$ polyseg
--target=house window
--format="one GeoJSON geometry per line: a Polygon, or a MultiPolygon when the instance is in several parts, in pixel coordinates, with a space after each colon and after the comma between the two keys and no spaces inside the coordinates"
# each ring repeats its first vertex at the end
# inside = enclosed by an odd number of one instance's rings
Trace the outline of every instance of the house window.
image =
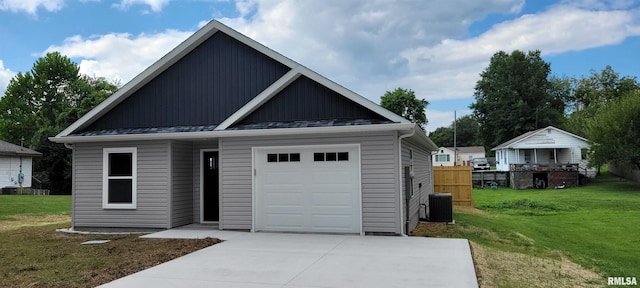
{"type": "Polygon", "coordinates": [[[524,159],[526,163],[532,162],[531,161],[531,151],[529,150],[525,150],[524,153],[524,159]]]}
{"type": "Polygon", "coordinates": [[[132,147],[128,148],[103,148],[103,208],[112,209],[135,209],[137,201],[137,148],[132,147]]]}
{"type": "Polygon", "coordinates": [[[449,162],[450,160],[450,154],[438,154],[440,155],[436,155],[436,162],[449,162]]]}
{"type": "Polygon", "coordinates": [[[555,152],[554,150],[550,150],[549,153],[549,160],[550,160],[554,161],[555,159],[555,152]]]}

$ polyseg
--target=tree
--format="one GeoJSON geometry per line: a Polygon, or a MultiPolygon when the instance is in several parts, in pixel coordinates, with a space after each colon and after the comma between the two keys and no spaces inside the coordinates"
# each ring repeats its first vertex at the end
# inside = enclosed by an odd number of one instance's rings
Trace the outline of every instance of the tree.
{"type": "Polygon", "coordinates": [[[599,73],[592,69],[589,76],[578,79],[572,79],[571,91],[567,101],[572,108],[567,118],[565,129],[573,133],[583,136],[587,134],[587,122],[594,117],[595,117],[599,110],[604,107],[610,102],[639,89],[640,85],[634,77],[620,77],[618,73],[614,71],[611,66],[608,66],[599,73]]]}
{"type": "Polygon", "coordinates": [[[550,65],[541,58],[541,52],[537,50],[526,53],[516,50],[510,54],[500,51],[493,55],[487,68],[480,74],[481,78],[476,84],[474,96],[476,100],[471,106],[480,124],[480,136],[486,148],[491,148],[526,132],[551,125],[561,126],[563,122],[565,106],[563,97],[558,95],[559,88],[549,81],[550,65]]]}
{"type": "Polygon", "coordinates": [[[93,78],[79,75],[79,67],[67,57],[57,52],[47,54],[36,61],[31,70],[25,73],[19,73],[10,81],[4,96],[0,100],[0,138],[8,142],[20,143],[23,138],[25,146],[43,153],[43,157],[34,159],[34,175],[45,182],[54,194],[65,194],[70,192],[71,162],[71,152],[62,145],[49,142],[47,137],[54,136],[117,90],[116,86],[101,78],[93,78]]]}
{"type": "Polygon", "coordinates": [[[606,106],[601,108],[595,116],[587,121],[586,129],[589,140],[593,141],[591,149],[590,160],[590,164],[597,167],[606,162],[616,162],[630,164],[640,169],[640,90],[627,92],[625,95],[609,101],[606,106]]]}
{"type": "MultiPolygon", "coordinates": [[[[462,147],[467,146],[474,146],[481,145],[479,134],[480,128],[479,124],[473,115],[466,115],[455,120],[456,128],[456,146],[462,147]]],[[[454,125],[452,120],[452,124],[446,127],[440,127],[429,133],[429,138],[440,147],[454,147],[454,125]]]]}
{"type": "Polygon", "coordinates": [[[426,106],[429,104],[427,100],[423,99],[417,99],[413,90],[400,88],[396,88],[395,90],[386,92],[381,98],[381,106],[417,124],[422,127],[428,123],[425,112],[426,106]]]}

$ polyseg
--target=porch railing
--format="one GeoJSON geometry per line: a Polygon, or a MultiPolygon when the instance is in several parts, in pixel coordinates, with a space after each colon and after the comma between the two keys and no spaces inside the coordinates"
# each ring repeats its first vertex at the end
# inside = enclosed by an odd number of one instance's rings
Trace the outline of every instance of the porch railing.
{"type": "Polygon", "coordinates": [[[527,163],[525,164],[510,164],[510,171],[579,171],[579,163],[568,163],[560,164],[562,163],[552,164],[527,163]]]}

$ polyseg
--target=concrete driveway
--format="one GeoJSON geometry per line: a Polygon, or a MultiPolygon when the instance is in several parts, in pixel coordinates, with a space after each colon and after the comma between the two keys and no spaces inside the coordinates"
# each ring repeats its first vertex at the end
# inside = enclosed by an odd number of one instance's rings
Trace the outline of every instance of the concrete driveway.
{"type": "Polygon", "coordinates": [[[106,287],[478,287],[468,241],[464,239],[449,239],[414,237],[334,235],[234,232],[226,231],[173,229],[144,236],[146,238],[193,238],[216,237],[226,241],[101,286],[106,287]]]}

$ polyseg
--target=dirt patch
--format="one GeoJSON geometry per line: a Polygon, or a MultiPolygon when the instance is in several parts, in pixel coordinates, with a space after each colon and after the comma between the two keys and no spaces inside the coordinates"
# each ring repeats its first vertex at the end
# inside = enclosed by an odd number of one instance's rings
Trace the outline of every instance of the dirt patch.
{"type": "Polygon", "coordinates": [[[118,261],[109,265],[106,268],[94,271],[88,271],[81,276],[84,282],[92,287],[106,283],[160,264],[221,242],[218,238],[192,239],[141,239],[134,236],[129,236],[123,241],[114,241],[104,244],[108,254],[118,255],[118,261]],[[140,249],[140,245],[146,246],[145,249],[140,249]],[[149,251],[154,251],[154,253],[149,253],[149,251]]]}
{"type": "Polygon", "coordinates": [[[197,239],[149,239],[139,238],[139,235],[92,235],[55,232],[58,228],[69,227],[69,216],[48,216],[44,217],[20,216],[14,220],[0,221],[0,268],[0,287],[94,287],[137,272],[221,242],[221,240],[215,238],[197,239]],[[89,240],[111,240],[105,244],[83,245],[82,243],[89,240]]]}
{"type": "Polygon", "coordinates": [[[537,257],[520,253],[506,252],[497,249],[484,246],[474,242],[470,241],[476,272],[480,287],[601,287],[604,281],[602,277],[596,273],[568,260],[564,257],[558,260],[537,257]]]}
{"type": "Polygon", "coordinates": [[[410,236],[421,236],[432,237],[437,235],[441,235],[446,232],[450,224],[442,223],[430,223],[422,222],[417,225],[415,229],[410,232],[410,236]]]}
{"type": "Polygon", "coordinates": [[[461,213],[478,215],[488,217],[492,216],[490,214],[482,210],[478,209],[474,207],[468,206],[454,206],[453,209],[454,212],[461,213]]]}
{"type": "Polygon", "coordinates": [[[12,220],[6,220],[0,221],[0,232],[2,232],[28,227],[44,226],[48,225],[59,224],[67,222],[70,222],[70,215],[56,215],[34,216],[16,215],[18,216],[11,216],[12,220]]]}

